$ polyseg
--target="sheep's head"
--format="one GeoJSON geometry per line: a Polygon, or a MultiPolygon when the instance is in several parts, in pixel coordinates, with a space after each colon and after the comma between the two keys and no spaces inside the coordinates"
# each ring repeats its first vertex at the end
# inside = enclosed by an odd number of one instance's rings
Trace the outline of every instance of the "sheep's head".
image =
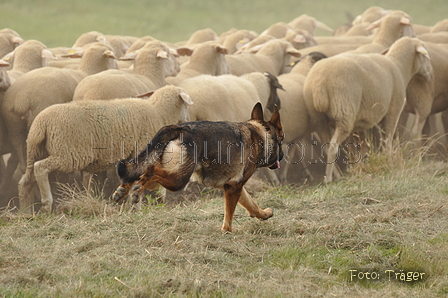
{"type": "Polygon", "coordinates": [[[267,78],[269,82],[270,90],[270,95],[268,101],[266,105],[266,107],[272,114],[274,111],[274,107],[277,106],[279,110],[281,107],[281,103],[277,93],[277,89],[285,90],[281,84],[278,81],[277,77],[276,77],[271,74],[267,72],[263,73],[267,78]]]}

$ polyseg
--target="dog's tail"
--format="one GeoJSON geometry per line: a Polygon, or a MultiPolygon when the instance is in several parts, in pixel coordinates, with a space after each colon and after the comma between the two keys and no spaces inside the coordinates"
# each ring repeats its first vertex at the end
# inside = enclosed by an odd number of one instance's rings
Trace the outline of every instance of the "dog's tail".
{"type": "Polygon", "coordinates": [[[123,184],[131,183],[138,180],[145,172],[148,165],[157,161],[170,141],[177,139],[182,132],[187,129],[178,125],[169,125],[171,126],[166,126],[160,129],[153,138],[139,154],[137,157],[120,160],[116,166],[116,171],[118,176],[123,184]]]}

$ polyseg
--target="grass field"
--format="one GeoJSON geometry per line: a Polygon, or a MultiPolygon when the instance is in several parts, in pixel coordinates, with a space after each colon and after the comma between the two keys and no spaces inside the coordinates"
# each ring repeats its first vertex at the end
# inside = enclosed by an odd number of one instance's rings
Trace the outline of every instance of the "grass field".
{"type": "MultiPolygon", "coordinates": [[[[86,0],[68,1],[46,0],[16,0],[12,1],[0,1],[1,18],[0,27],[9,27],[16,30],[26,39],[38,39],[50,47],[73,45],[77,37],[86,32],[94,30],[107,34],[116,34],[140,36],[150,35],[164,41],[175,42],[185,40],[196,30],[210,27],[219,34],[232,28],[249,29],[261,32],[273,23],[281,21],[288,22],[303,13],[310,15],[334,28],[347,21],[346,12],[356,16],[372,5],[376,5],[389,9],[401,9],[410,14],[415,24],[431,25],[448,16],[448,7],[444,0],[432,0],[428,2],[413,0],[405,1],[401,0],[357,1],[353,0],[337,1],[307,0],[278,0],[274,2],[265,0],[255,1],[227,0],[223,1],[211,0],[207,1],[197,0],[169,0],[165,1],[149,0],[110,1],[100,0],[92,1],[86,0]]],[[[324,31],[319,31],[318,34],[329,34],[324,31]]]]}
{"type": "Polygon", "coordinates": [[[0,215],[0,296],[7,297],[258,297],[444,297],[448,294],[448,230],[446,202],[448,198],[448,164],[438,161],[402,161],[400,166],[383,155],[379,155],[365,162],[361,171],[351,172],[338,182],[329,185],[271,188],[254,184],[249,188],[261,206],[275,208],[275,216],[265,222],[248,217],[238,206],[232,234],[224,234],[219,230],[223,216],[223,201],[220,194],[215,192],[204,193],[197,198],[177,205],[152,205],[139,212],[130,212],[106,201],[100,195],[70,187],[63,187],[64,200],[55,214],[38,216],[31,219],[9,212],[0,215]]]}
{"type": "MultiPolygon", "coordinates": [[[[355,166],[338,182],[327,185],[273,187],[255,182],[250,184],[249,190],[262,208],[275,208],[275,216],[264,222],[249,217],[238,207],[232,234],[223,234],[220,230],[223,214],[223,200],[220,192],[203,192],[198,196],[189,196],[181,204],[153,205],[145,207],[142,212],[132,212],[108,202],[101,194],[101,184],[89,192],[73,186],[62,186],[63,199],[55,213],[28,218],[14,212],[0,212],[0,297],[285,297],[448,297],[448,291],[448,163],[429,156],[411,158],[399,148],[394,155],[373,154],[355,166]]],[[[186,40],[195,30],[210,27],[219,34],[231,28],[250,29],[260,32],[274,22],[291,20],[304,12],[334,28],[347,21],[345,13],[359,14],[371,5],[404,10],[412,16],[414,23],[430,25],[448,16],[448,7],[444,1],[294,1],[290,0],[266,1],[133,0],[127,1],[97,1],[15,0],[0,2],[1,16],[0,27],[9,27],[19,32],[24,39],[38,39],[50,47],[72,45],[78,36],[87,31],[96,30],[103,33],[142,36],[149,35],[170,42],[186,40]]]]}

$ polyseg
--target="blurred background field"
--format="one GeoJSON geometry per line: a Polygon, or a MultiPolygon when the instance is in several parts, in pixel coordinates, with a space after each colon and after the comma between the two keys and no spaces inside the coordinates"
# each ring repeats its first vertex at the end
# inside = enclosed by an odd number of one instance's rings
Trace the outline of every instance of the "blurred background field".
{"type": "MultiPolygon", "coordinates": [[[[334,28],[348,21],[345,14],[349,13],[355,16],[360,14],[367,8],[374,5],[389,9],[397,9],[405,11],[412,16],[414,24],[431,25],[448,16],[448,6],[444,0],[419,1],[415,0],[401,1],[397,0],[361,1],[350,0],[338,1],[308,0],[278,0],[274,1],[262,0],[252,1],[230,0],[223,1],[217,0],[169,0],[165,1],[151,0],[83,0],[71,1],[49,0],[13,0],[0,2],[1,19],[0,28],[8,27],[17,31],[25,39],[38,39],[49,47],[64,46],[71,46],[82,33],[95,30],[105,34],[143,36],[149,35],[164,41],[173,42],[185,40],[196,30],[210,27],[219,34],[231,28],[254,30],[259,33],[275,22],[283,21],[287,22],[304,13],[314,17],[334,28]]],[[[324,35],[330,34],[321,30],[317,34],[324,35]]]]}
{"type": "MultiPolygon", "coordinates": [[[[242,208],[237,207],[234,234],[222,234],[219,229],[223,216],[223,200],[220,192],[202,192],[199,196],[176,205],[148,205],[140,212],[131,212],[104,199],[100,185],[91,192],[68,185],[63,188],[59,209],[53,214],[28,218],[9,211],[0,212],[0,297],[284,297],[448,297],[448,236],[447,232],[448,164],[443,161],[417,157],[409,158],[404,149],[400,148],[393,156],[374,155],[350,171],[340,181],[327,185],[272,187],[268,185],[250,185],[250,192],[261,206],[275,208],[275,217],[263,222],[248,217],[242,208]],[[411,283],[382,280],[378,282],[354,282],[349,279],[349,270],[384,272],[389,269],[426,273],[427,278],[421,282],[411,283]]],[[[443,0],[427,1],[365,1],[279,0],[275,1],[201,0],[119,0],[82,0],[78,1],[50,0],[0,0],[0,27],[14,29],[25,39],[37,39],[50,47],[71,46],[82,33],[95,30],[105,34],[143,36],[149,35],[166,42],[184,41],[198,29],[211,28],[219,34],[232,28],[254,30],[259,33],[275,22],[291,20],[305,13],[334,28],[348,21],[347,13],[355,17],[373,4],[388,9],[400,9],[410,14],[415,24],[432,25],[448,16],[448,4],[443,0]]],[[[317,35],[331,34],[318,29],[317,35]]]]}

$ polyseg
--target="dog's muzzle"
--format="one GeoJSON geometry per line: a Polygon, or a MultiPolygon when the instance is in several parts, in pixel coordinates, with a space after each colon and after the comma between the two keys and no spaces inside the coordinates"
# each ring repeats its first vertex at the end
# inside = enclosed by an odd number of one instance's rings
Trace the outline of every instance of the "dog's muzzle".
{"type": "Polygon", "coordinates": [[[280,162],[277,160],[273,165],[268,168],[272,170],[273,170],[281,168],[280,167],[280,162]]]}

